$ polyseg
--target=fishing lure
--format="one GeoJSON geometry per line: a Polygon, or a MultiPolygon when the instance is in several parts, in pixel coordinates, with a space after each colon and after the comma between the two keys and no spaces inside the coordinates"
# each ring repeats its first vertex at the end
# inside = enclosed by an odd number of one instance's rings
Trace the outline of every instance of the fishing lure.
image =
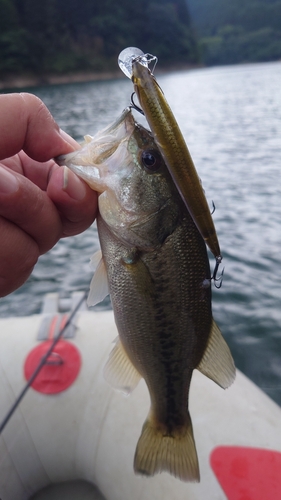
{"type": "Polygon", "coordinates": [[[184,138],[162,90],[154,77],[153,72],[158,58],[150,54],[144,54],[139,48],[131,47],[121,51],[118,60],[119,66],[126,76],[131,79],[134,85],[134,89],[141,107],[136,106],[132,96],[131,103],[132,107],[144,114],[152,132],[155,141],[159,149],[177,188],[190,214],[200,233],[216,259],[216,264],[212,277],[218,289],[221,285],[223,272],[217,279],[217,272],[222,259],[219,243],[211,213],[198,175],[184,138]],[[152,71],[148,67],[153,63],[152,71]]]}

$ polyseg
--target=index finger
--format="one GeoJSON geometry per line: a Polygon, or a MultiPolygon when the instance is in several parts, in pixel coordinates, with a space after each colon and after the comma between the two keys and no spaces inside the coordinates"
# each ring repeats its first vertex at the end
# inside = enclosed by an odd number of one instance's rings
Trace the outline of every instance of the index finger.
{"type": "Polygon", "coordinates": [[[34,95],[26,93],[14,94],[6,94],[0,95],[0,160],[17,154],[20,150],[24,150],[30,157],[38,161],[43,162],[61,154],[73,151],[77,143],[64,133],[61,132],[59,127],[52,116],[50,112],[41,100],[34,95]]]}

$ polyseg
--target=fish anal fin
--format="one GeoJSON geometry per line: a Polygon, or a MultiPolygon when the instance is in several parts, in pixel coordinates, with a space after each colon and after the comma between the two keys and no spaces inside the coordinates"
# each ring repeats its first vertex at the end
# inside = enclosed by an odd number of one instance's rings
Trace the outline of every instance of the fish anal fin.
{"type": "Polygon", "coordinates": [[[115,345],[110,354],[107,362],[104,369],[104,376],[106,381],[113,387],[121,391],[127,395],[131,393],[138,384],[141,378],[142,378],[140,374],[136,369],[128,357],[120,340],[118,336],[115,345]]]}
{"type": "Polygon", "coordinates": [[[188,412],[185,425],[173,432],[164,432],[163,426],[160,427],[156,425],[152,418],[148,417],[143,426],[142,433],[137,444],[134,461],[134,467],[135,473],[148,476],[152,476],[159,472],[166,471],[183,481],[200,482],[200,477],[198,460],[193,433],[191,419],[188,412]]]}
{"type": "Polygon", "coordinates": [[[100,250],[94,254],[91,260],[91,266],[96,268],[95,272],[90,285],[90,289],[87,301],[88,306],[94,306],[100,302],[109,294],[109,290],[107,274],[103,258],[100,250]]]}
{"type": "Polygon", "coordinates": [[[220,386],[225,389],[233,383],[236,374],[235,365],[229,348],[221,333],[221,331],[213,319],[212,328],[205,351],[200,362],[196,368],[202,373],[215,382],[220,386]]]}

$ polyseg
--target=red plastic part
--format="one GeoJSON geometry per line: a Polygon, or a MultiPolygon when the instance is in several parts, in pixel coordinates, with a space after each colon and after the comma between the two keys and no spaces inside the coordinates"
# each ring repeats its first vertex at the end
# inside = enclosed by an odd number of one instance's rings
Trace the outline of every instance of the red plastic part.
{"type": "Polygon", "coordinates": [[[211,466],[220,484],[226,495],[228,500],[274,500],[281,499],[281,453],[276,451],[263,449],[233,446],[221,446],[214,449],[211,455],[210,460],[211,466]]]}
{"type": "MultiPolygon", "coordinates": [[[[49,357],[46,363],[42,368],[38,375],[32,384],[31,387],[37,391],[46,394],[55,394],[63,391],[70,387],[77,377],[81,367],[81,357],[77,348],[69,342],[60,339],[56,345],[53,352],[49,357]]],[[[26,380],[29,380],[34,371],[50,347],[52,341],[45,341],[34,348],[27,356],[24,366],[24,373],[26,380]]]]}

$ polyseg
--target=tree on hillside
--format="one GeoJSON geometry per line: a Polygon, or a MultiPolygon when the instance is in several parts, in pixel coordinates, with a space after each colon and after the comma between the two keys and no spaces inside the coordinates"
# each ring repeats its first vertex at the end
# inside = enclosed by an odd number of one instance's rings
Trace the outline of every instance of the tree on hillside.
{"type": "Polygon", "coordinates": [[[127,46],[139,46],[143,50],[156,54],[162,64],[182,62],[198,62],[198,49],[195,37],[190,26],[190,18],[185,0],[140,0],[136,3],[129,0],[98,0],[49,0],[43,3],[36,0],[0,0],[1,21],[0,26],[0,72],[28,71],[43,74],[47,72],[62,72],[80,70],[98,70],[116,68],[117,54],[127,46]]]}
{"type": "Polygon", "coordinates": [[[281,59],[281,0],[235,0],[187,0],[195,27],[201,39],[201,45],[204,61],[208,64],[225,64],[243,62],[265,61],[281,59]]]}

